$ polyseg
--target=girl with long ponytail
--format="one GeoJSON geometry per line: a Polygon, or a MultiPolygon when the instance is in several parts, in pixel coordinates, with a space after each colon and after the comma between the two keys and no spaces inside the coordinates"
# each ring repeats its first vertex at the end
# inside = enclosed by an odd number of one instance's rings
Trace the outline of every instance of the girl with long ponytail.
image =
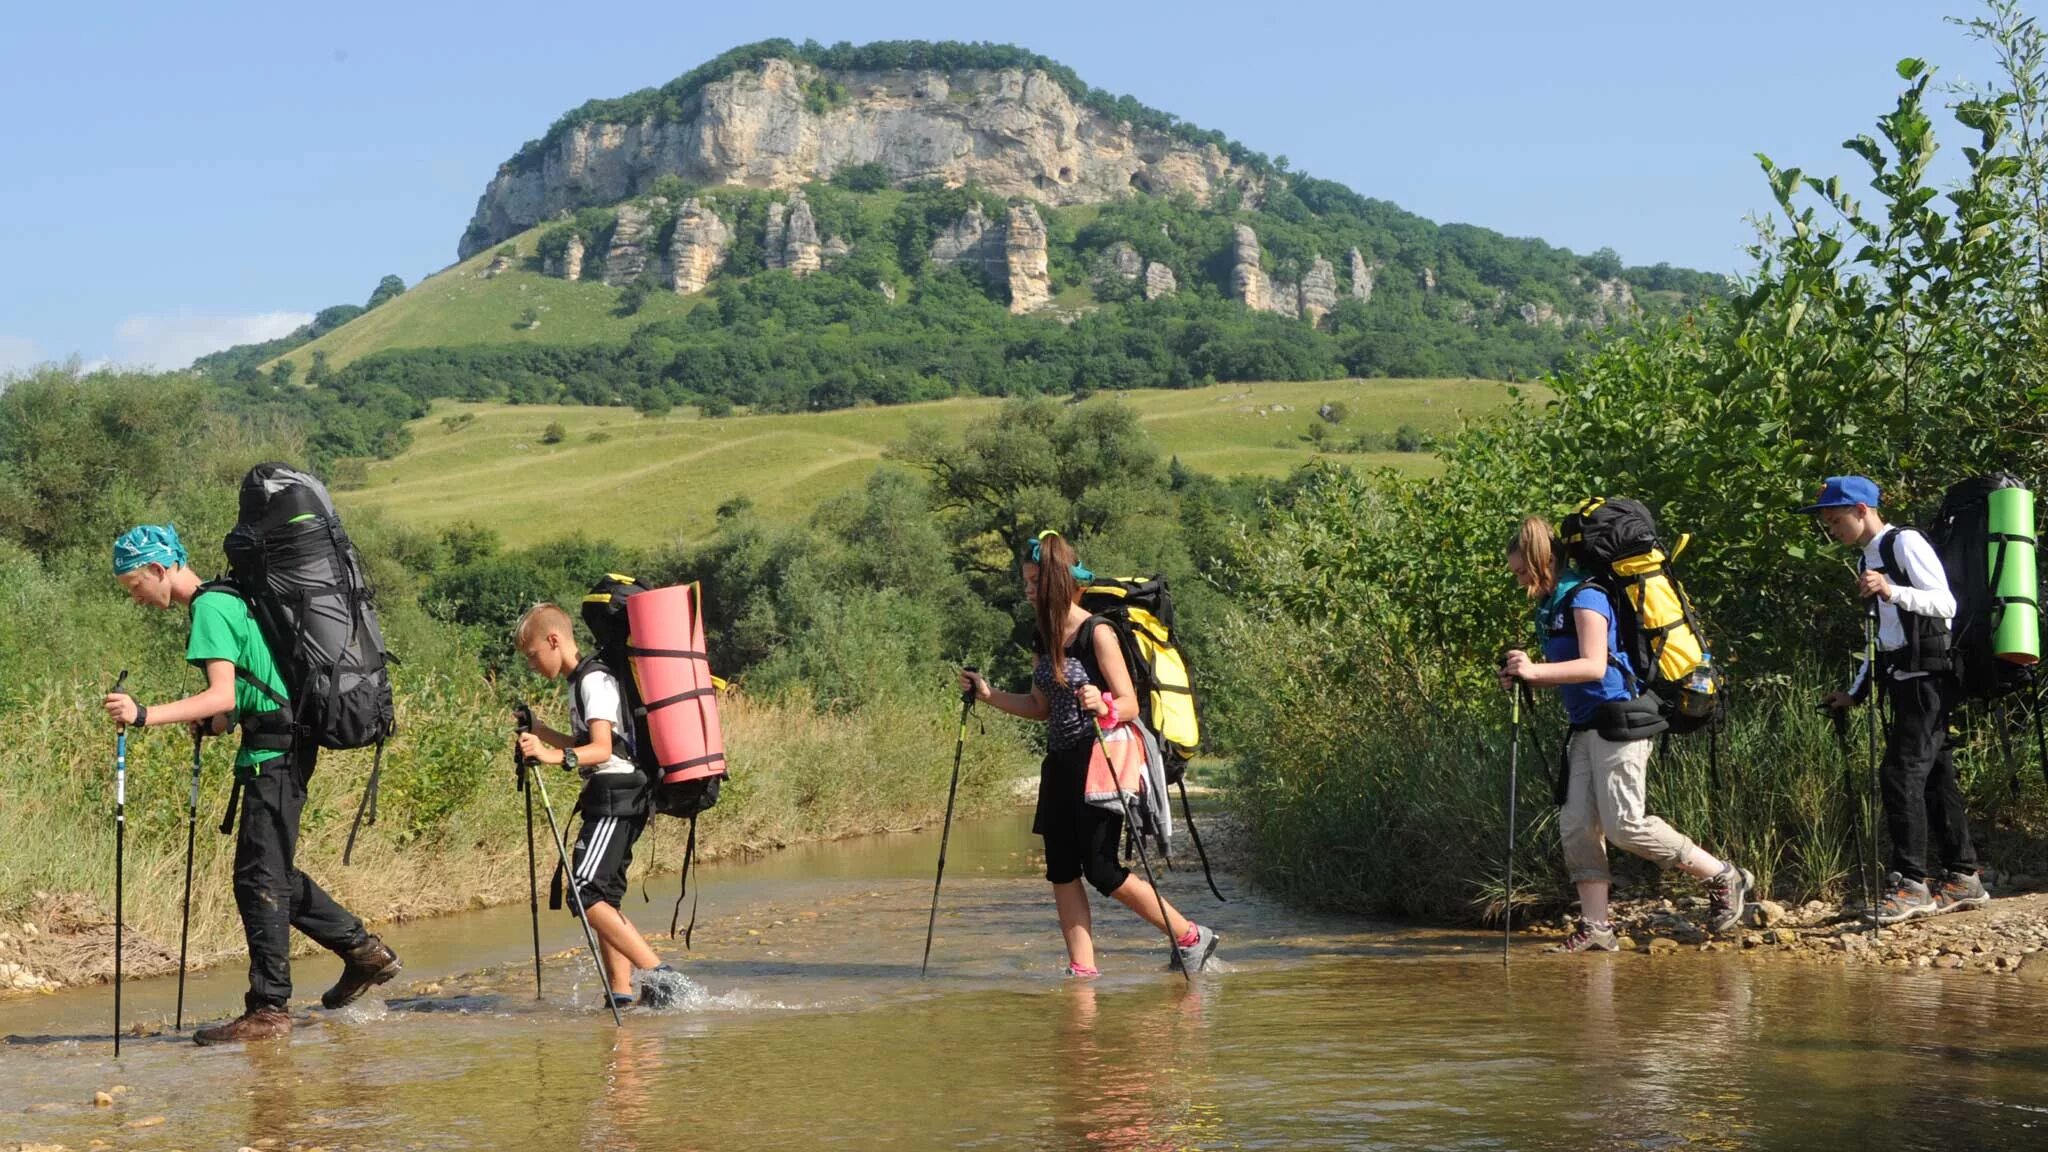
{"type": "Polygon", "coordinates": [[[1042,764],[1033,832],[1045,838],[1046,878],[1053,885],[1056,909],[1068,953],[1067,975],[1086,979],[1098,975],[1092,932],[1091,910],[1082,879],[1175,939],[1178,963],[1198,972],[1216,949],[1217,934],[1186,919],[1144,880],[1131,874],[1118,860],[1118,845],[1125,825],[1121,813],[1088,803],[1086,780],[1097,724],[1109,729],[1136,710],[1136,695],[1114,631],[1081,607],[1082,588],[1094,575],[1081,566],[1072,546],[1054,531],[1035,539],[1020,562],[1021,575],[1037,624],[1037,657],[1029,693],[996,693],[978,673],[962,671],[961,686],[1001,711],[1048,725],[1048,752],[1042,764]]]}

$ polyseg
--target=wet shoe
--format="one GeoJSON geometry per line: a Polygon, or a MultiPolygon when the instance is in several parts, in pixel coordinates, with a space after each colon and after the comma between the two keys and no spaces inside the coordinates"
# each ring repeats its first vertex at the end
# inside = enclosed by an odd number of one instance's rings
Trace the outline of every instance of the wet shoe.
{"type": "Polygon", "coordinates": [[[655,968],[636,972],[640,988],[637,1004],[642,1007],[655,1010],[665,1009],[673,1005],[679,997],[685,982],[685,978],[666,963],[655,968]]]}
{"type": "Polygon", "coordinates": [[[607,991],[608,1001],[608,1008],[619,1009],[629,1009],[635,1005],[636,999],[633,993],[623,993],[607,991]]]}
{"type": "Polygon", "coordinates": [[[1582,920],[1578,929],[1549,951],[1558,953],[1573,954],[1589,952],[1613,952],[1618,950],[1618,939],[1610,923],[1596,925],[1592,922],[1582,920]]]}
{"type": "Polygon", "coordinates": [[[332,1010],[344,1007],[358,999],[371,987],[388,982],[402,970],[402,964],[398,956],[376,936],[367,936],[361,944],[341,954],[344,964],[343,972],[335,985],[322,994],[321,1003],[323,1007],[332,1010]]]}
{"type": "Polygon", "coordinates": [[[1949,872],[1944,880],[1933,893],[1937,914],[1982,907],[1990,902],[1991,896],[1976,873],[1949,872]]]}
{"type": "Polygon", "coordinates": [[[1191,925],[1195,938],[1191,944],[1176,944],[1175,954],[1169,961],[1169,970],[1180,970],[1185,966],[1190,972],[1199,972],[1203,970],[1217,947],[1218,937],[1212,929],[1198,925],[1191,925]]]}
{"type": "Polygon", "coordinates": [[[1886,891],[1872,919],[1880,926],[1896,924],[1912,918],[1936,914],[1937,906],[1926,885],[1918,881],[1907,880],[1897,873],[1892,873],[1887,876],[1886,891]]]}
{"type": "Polygon", "coordinates": [[[1752,873],[1728,863],[1719,875],[1707,882],[1710,901],[1707,930],[1713,934],[1720,934],[1732,928],[1740,921],[1756,882],[1752,873]]]}
{"type": "Polygon", "coordinates": [[[1069,963],[1062,970],[1062,975],[1069,979],[1090,980],[1100,977],[1100,969],[1093,967],[1084,967],[1069,963]]]}
{"type": "Polygon", "coordinates": [[[203,1046],[287,1038],[293,1030],[290,1015],[281,1008],[267,1006],[248,1011],[242,1016],[230,1021],[196,1030],[193,1037],[196,1044],[203,1046]]]}

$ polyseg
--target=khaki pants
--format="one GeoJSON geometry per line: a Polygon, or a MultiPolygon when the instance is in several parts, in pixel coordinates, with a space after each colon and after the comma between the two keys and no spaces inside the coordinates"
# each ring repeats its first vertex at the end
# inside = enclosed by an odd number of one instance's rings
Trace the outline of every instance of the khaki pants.
{"type": "Polygon", "coordinates": [[[1646,771],[1654,741],[1647,739],[1623,742],[1608,741],[1593,730],[1571,734],[1567,759],[1568,795],[1559,815],[1559,827],[1566,864],[1574,882],[1611,881],[1607,860],[1607,842],[1668,869],[1680,863],[1695,845],[1656,816],[1646,813],[1646,771]]]}

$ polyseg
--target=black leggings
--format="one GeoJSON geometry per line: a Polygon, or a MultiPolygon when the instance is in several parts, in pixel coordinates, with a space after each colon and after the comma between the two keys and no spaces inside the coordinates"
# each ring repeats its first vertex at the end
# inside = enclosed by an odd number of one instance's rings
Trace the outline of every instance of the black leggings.
{"type": "Polygon", "coordinates": [[[1124,822],[1120,814],[1096,808],[1069,811],[1066,818],[1043,833],[1046,855],[1046,879],[1054,884],[1068,883],[1083,877],[1099,892],[1106,896],[1112,894],[1124,884],[1131,873],[1120,864],[1118,848],[1124,822]]]}

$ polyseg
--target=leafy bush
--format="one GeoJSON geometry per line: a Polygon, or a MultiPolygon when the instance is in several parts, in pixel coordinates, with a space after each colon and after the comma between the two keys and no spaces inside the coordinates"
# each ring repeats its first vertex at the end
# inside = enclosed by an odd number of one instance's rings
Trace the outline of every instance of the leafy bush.
{"type": "Polygon", "coordinates": [[[539,439],[540,443],[547,445],[560,444],[567,436],[567,432],[564,426],[558,421],[552,421],[544,428],[539,439]]]}

